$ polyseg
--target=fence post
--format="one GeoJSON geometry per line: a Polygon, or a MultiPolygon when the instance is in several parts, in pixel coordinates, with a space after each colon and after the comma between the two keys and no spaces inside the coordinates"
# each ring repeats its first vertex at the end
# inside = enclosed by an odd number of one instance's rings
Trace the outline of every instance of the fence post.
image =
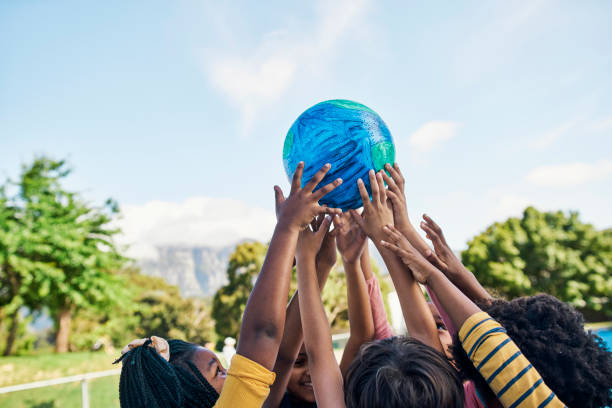
{"type": "Polygon", "coordinates": [[[83,378],[81,381],[82,402],[82,408],[89,408],[89,397],[87,379],[83,378]]]}

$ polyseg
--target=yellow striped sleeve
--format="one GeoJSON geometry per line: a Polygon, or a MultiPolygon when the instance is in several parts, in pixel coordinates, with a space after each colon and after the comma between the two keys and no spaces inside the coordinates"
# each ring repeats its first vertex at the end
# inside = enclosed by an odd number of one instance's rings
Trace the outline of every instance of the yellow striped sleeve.
{"type": "Polygon", "coordinates": [[[565,406],[546,385],[537,371],[524,356],[516,345],[508,336],[504,328],[486,313],[480,312],[473,315],[464,323],[459,332],[459,338],[465,351],[473,364],[487,382],[505,408],[556,408],[565,406]]]}
{"type": "Polygon", "coordinates": [[[232,359],[221,394],[214,407],[217,408],[233,408],[237,407],[246,408],[260,408],[269,394],[269,389],[275,378],[275,373],[268,370],[264,367],[253,361],[236,353],[232,359]]]}

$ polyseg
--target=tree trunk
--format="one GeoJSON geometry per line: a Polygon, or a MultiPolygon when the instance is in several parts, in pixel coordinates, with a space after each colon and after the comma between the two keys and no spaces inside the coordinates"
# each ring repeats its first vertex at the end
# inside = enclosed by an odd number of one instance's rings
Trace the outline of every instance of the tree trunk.
{"type": "Polygon", "coordinates": [[[71,317],[71,311],[68,307],[61,309],[58,315],[58,331],[56,337],[55,351],[58,353],[68,352],[71,317]]]}
{"type": "Polygon", "coordinates": [[[19,325],[19,307],[9,316],[10,322],[10,326],[8,335],[3,353],[4,356],[8,356],[12,354],[12,350],[14,346],[16,338],[19,325]]]}

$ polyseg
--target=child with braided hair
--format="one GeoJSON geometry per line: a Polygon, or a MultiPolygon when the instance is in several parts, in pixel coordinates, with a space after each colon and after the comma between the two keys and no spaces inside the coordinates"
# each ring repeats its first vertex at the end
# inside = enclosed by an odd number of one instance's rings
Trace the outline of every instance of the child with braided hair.
{"type": "MultiPolygon", "coordinates": [[[[122,408],[161,407],[191,407],[192,399],[200,407],[232,408],[236,407],[249,408],[261,407],[269,393],[269,388],[276,378],[272,369],[276,360],[284,329],[287,297],[289,289],[290,273],[299,233],[306,228],[315,217],[324,214],[341,214],[340,210],[320,206],[317,201],[342,183],[342,179],[338,179],[314,191],[332,166],[326,163],[303,187],[301,180],[305,164],[300,161],[293,176],[290,194],[285,198],[280,187],[275,186],[278,220],[263,266],[248,300],[243,316],[238,347],[227,373],[220,368],[215,376],[209,379],[206,370],[217,365],[216,357],[206,362],[206,357],[211,351],[198,346],[196,351],[186,353],[183,358],[177,357],[175,364],[172,345],[166,346],[156,338],[144,339],[141,344],[133,344],[121,358],[123,364],[120,382],[120,399],[122,408]],[[192,388],[191,375],[198,381],[197,388],[205,388],[204,395],[196,394],[192,388]],[[162,357],[160,350],[168,353],[168,359],[162,357]],[[209,385],[217,393],[218,397],[210,390],[209,385]]],[[[182,354],[176,351],[178,357],[182,354]]]]}

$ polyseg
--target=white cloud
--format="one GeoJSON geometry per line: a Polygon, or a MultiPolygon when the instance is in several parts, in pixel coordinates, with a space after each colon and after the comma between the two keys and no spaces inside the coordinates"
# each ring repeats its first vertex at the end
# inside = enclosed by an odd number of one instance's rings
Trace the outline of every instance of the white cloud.
{"type": "Polygon", "coordinates": [[[270,238],[276,221],[273,211],[251,207],[239,200],[201,197],[194,197],[181,202],[152,201],[142,205],[125,205],[122,209],[122,216],[118,223],[123,232],[119,242],[130,246],[128,255],[139,259],[156,257],[156,245],[203,245],[217,247],[233,244],[241,239],[248,238],[266,241],[270,238]]]}
{"type": "Polygon", "coordinates": [[[456,122],[448,121],[432,121],[424,124],[409,137],[409,144],[418,152],[424,153],[432,150],[437,147],[443,142],[450,139],[455,136],[460,124],[456,122]]]}
{"type": "Polygon", "coordinates": [[[586,163],[580,162],[557,165],[540,166],[532,170],[526,177],[527,181],[536,185],[550,187],[570,187],[586,183],[595,180],[602,179],[612,174],[612,161],[608,160],[602,160],[596,163],[586,163]]]}
{"type": "Polygon", "coordinates": [[[262,42],[247,54],[232,54],[216,52],[206,58],[205,68],[209,79],[215,88],[240,110],[242,117],[242,135],[247,134],[258,112],[281,98],[287,91],[297,77],[303,77],[303,71],[319,71],[326,65],[325,61],[334,51],[349,29],[360,25],[360,17],[365,14],[369,0],[347,0],[327,2],[321,0],[317,5],[317,19],[312,30],[295,32],[287,31],[276,31],[264,36],[262,42]]]}

